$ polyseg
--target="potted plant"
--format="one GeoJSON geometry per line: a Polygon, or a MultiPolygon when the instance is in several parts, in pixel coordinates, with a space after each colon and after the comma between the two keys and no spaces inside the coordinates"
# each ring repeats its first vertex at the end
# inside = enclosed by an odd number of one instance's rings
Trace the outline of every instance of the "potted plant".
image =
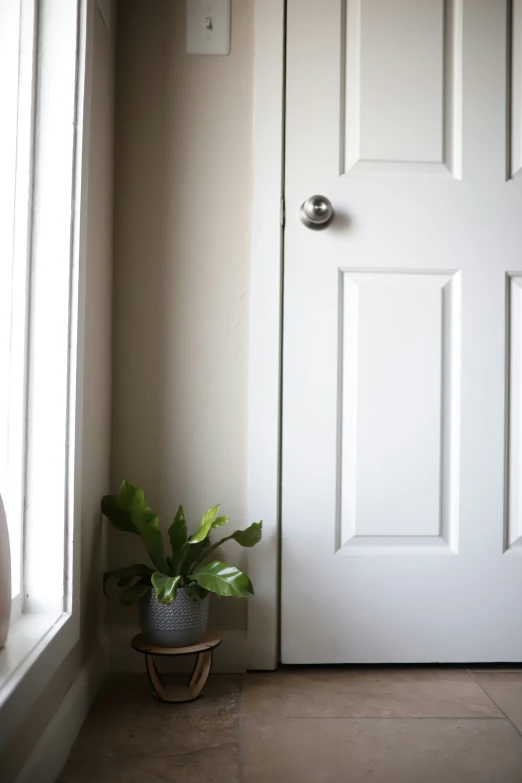
{"type": "Polygon", "coordinates": [[[230,517],[218,514],[220,506],[216,505],[203,514],[196,532],[189,538],[183,507],[180,506],[168,531],[171,553],[166,555],[158,518],[146,503],[143,490],[125,481],[121,484],[118,494],[103,496],[101,503],[101,511],[118,530],[140,535],[154,567],[137,564],[106,572],[103,576],[103,588],[105,594],[108,579],[114,578],[121,589],[120,602],[126,606],[138,601],[141,630],[152,644],[165,647],[177,647],[193,645],[201,641],[207,628],[210,591],[218,595],[249,598],[255,594],[249,576],[232,566],[219,561],[208,562],[208,556],[226,541],[234,540],[244,547],[252,547],[260,541],[262,533],[262,522],[254,523],[244,530],[235,532],[212,544],[210,540],[211,531],[224,526],[230,517]]]}

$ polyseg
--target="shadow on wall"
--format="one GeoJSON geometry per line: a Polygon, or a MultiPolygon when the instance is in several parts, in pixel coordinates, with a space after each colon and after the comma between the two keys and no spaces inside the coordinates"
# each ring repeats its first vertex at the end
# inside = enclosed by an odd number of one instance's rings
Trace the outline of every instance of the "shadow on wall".
{"type": "MultiPolygon", "coordinates": [[[[253,0],[232,0],[232,54],[228,57],[189,56],[185,52],[185,4],[161,0],[126,0],[119,8],[117,56],[114,369],[112,490],[125,478],[143,487],[150,504],[166,522],[173,508],[183,502],[189,522],[195,525],[204,510],[219,501],[238,529],[246,525],[246,479],[249,282],[252,155],[253,0]]],[[[244,628],[247,608],[237,601],[221,601],[213,608],[212,625],[222,628],[244,628]]],[[[112,532],[109,541],[109,567],[122,565],[140,556],[139,547],[112,532]]],[[[111,604],[110,616],[114,622],[134,622],[134,615],[111,604]]]]}

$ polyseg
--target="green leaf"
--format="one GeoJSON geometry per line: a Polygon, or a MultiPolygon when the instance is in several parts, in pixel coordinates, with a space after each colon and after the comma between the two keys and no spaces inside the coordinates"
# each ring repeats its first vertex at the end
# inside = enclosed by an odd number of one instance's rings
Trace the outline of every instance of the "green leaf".
{"type": "Polygon", "coordinates": [[[106,595],[106,584],[109,579],[113,578],[118,579],[118,586],[120,587],[125,586],[136,578],[140,578],[142,580],[149,579],[149,586],[150,584],[150,578],[153,574],[153,570],[147,566],[142,564],[137,564],[135,565],[105,572],[103,575],[103,591],[106,595]]]}
{"type": "Polygon", "coordinates": [[[189,538],[189,543],[194,544],[202,542],[208,535],[216,519],[217,513],[220,507],[219,504],[204,513],[200,521],[197,532],[189,538]]]}
{"type": "Polygon", "coordinates": [[[214,561],[202,567],[199,571],[190,575],[190,579],[193,580],[202,587],[221,596],[248,597],[254,596],[254,592],[252,584],[248,576],[240,571],[236,568],[218,561],[214,561]]]}
{"type": "Polygon", "coordinates": [[[249,527],[244,530],[237,531],[230,537],[242,546],[250,548],[256,545],[262,539],[262,522],[252,523],[249,527]]]}
{"type": "Polygon", "coordinates": [[[186,586],[186,594],[192,601],[197,602],[202,600],[208,595],[208,591],[200,586],[196,582],[192,582],[186,586]]]}
{"type": "Polygon", "coordinates": [[[211,549],[210,544],[210,540],[207,536],[203,541],[193,544],[188,542],[182,547],[178,569],[175,573],[179,573],[183,576],[188,575],[195,565],[202,560],[211,549]]]}
{"type": "Polygon", "coordinates": [[[152,576],[151,580],[157,599],[162,603],[167,605],[171,603],[175,600],[178,586],[182,576],[169,577],[162,573],[156,572],[152,576]]]}
{"type": "Polygon", "coordinates": [[[211,529],[215,529],[225,525],[230,521],[229,517],[225,515],[221,515],[223,516],[216,517],[211,526],[211,529]]]}
{"type": "Polygon", "coordinates": [[[119,600],[121,604],[127,606],[132,604],[138,599],[147,593],[151,588],[150,584],[138,583],[121,592],[119,600]]]}
{"type": "Polygon", "coordinates": [[[117,495],[105,495],[101,501],[101,511],[109,520],[113,526],[122,531],[138,534],[138,532],[133,525],[130,513],[119,506],[117,495]]]}
{"type": "Polygon", "coordinates": [[[179,568],[182,547],[187,543],[187,526],[183,508],[181,504],[168,531],[169,538],[172,550],[172,563],[170,564],[172,572],[176,574],[179,568]]]}
{"type": "Polygon", "coordinates": [[[191,549],[191,545],[187,541],[181,548],[178,555],[172,563],[171,571],[172,575],[186,574],[185,562],[188,558],[188,554],[190,549],[191,549]]]}
{"type": "Polygon", "coordinates": [[[168,572],[168,566],[165,557],[162,534],[159,529],[159,519],[145,502],[144,491],[123,480],[119,491],[117,500],[119,507],[129,513],[133,527],[140,535],[157,570],[164,572],[168,572]]]}
{"type": "Polygon", "coordinates": [[[242,531],[237,531],[229,536],[222,539],[211,546],[207,550],[202,552],[200,556],[194,561],[194,565],[197,565],[212,552],[230,540],[234,540],[242,546],[245,547],[252,547],[260,541],[262,536],[262,521],[251,525],[246,529],[242,531]]]}

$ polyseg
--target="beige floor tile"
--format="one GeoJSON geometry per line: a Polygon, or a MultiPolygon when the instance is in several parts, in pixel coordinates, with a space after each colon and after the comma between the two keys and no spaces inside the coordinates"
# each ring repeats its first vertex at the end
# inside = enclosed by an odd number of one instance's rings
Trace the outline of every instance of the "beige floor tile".
{"type": "Polygon", "coordinates": [[[57,783],[239,783],[238,766],[238,750],[236,745],[226,745],[199,753],[187,753],[176,757],[156,755],[152,753],[128,755],[93,754],[87,759],[81,754],[73,754],[57,783]]]}
{"type": "MultiPolygon", "coordinates": [[[[143,674],[133,674],[111,675],[103,684],[96,700],[96,704],[101,704],[105,707],[127,707],[140,706],[156,702],[152,695],[152,690],[147,676],[144,670],[143,674]]],[[[199,703],[203,703],[208,695],[222,699],[232,694],[236,694],[240,691],[241,683],[241,675],[211,674],[205,688],[201,701],[192,703],[192,713],[199,703]]],[[[178,675],[166,674],[164,678],[171,682],[187,683],[188,675],[178,675]]]]}
{"type": "Polygon", "coordinates": [[[248,674],[243,677],[242,696],[243,713],[246,717],[270,715],[282,717],[399,717],[407,718],[422,717],[502,717],[501,713],[465,670],[429,669],[354,669],[324,669],[284,670],[274,673],[248,674]]]}
{"type": "Polygon", "coordinates": [[[203,695],[198,701],[179,705],[162,703],[153,697],[146,676],[131,675],[109,680],[103,687],[78,737],[74,748],[77,753],[87,755],[91,752],[123,754],[145,752],[163,755],[181,755],[215,748],[237,742],[240,678],[218,675],[210,678],[203,695]]]}
{"type": "Polygon", "coordinates": [[[522,664],[510,663],[512,664],[477,664],[473,666],[468,667],[470,671],[474,673],[481,672],[500,672],[504,673],[513,672],[522,672],[522,664]]]}
{"type": "Polygon", "coordinates": [[[482,672],[474,675],[479,683],[505,714],[517,727],[522,733],[522,672],[517,673],[515,672],[482,672]]]}
{"type": "Polygon", "coordinates": [[[476,719],[460,720],[316,719],[290,719],[274,721],[268,718],[244,720],[243,783],[381,783],[522,783],[522,739],[507,720],[476,719]]]}

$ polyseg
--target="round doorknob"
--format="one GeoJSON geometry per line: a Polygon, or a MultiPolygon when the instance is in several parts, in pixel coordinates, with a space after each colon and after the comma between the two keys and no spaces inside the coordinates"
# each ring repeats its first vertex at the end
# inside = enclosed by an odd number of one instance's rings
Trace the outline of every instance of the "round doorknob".
{"type": "Polygon", "coordinates": [[[331,221],[334,215],[334,211],[331,202],[325,196],[319,195],[314,195],[306,200],[302,205],[300,211],[300,217],[303,224],[308,228],[317,230],[325,228],[331,221]]]}

